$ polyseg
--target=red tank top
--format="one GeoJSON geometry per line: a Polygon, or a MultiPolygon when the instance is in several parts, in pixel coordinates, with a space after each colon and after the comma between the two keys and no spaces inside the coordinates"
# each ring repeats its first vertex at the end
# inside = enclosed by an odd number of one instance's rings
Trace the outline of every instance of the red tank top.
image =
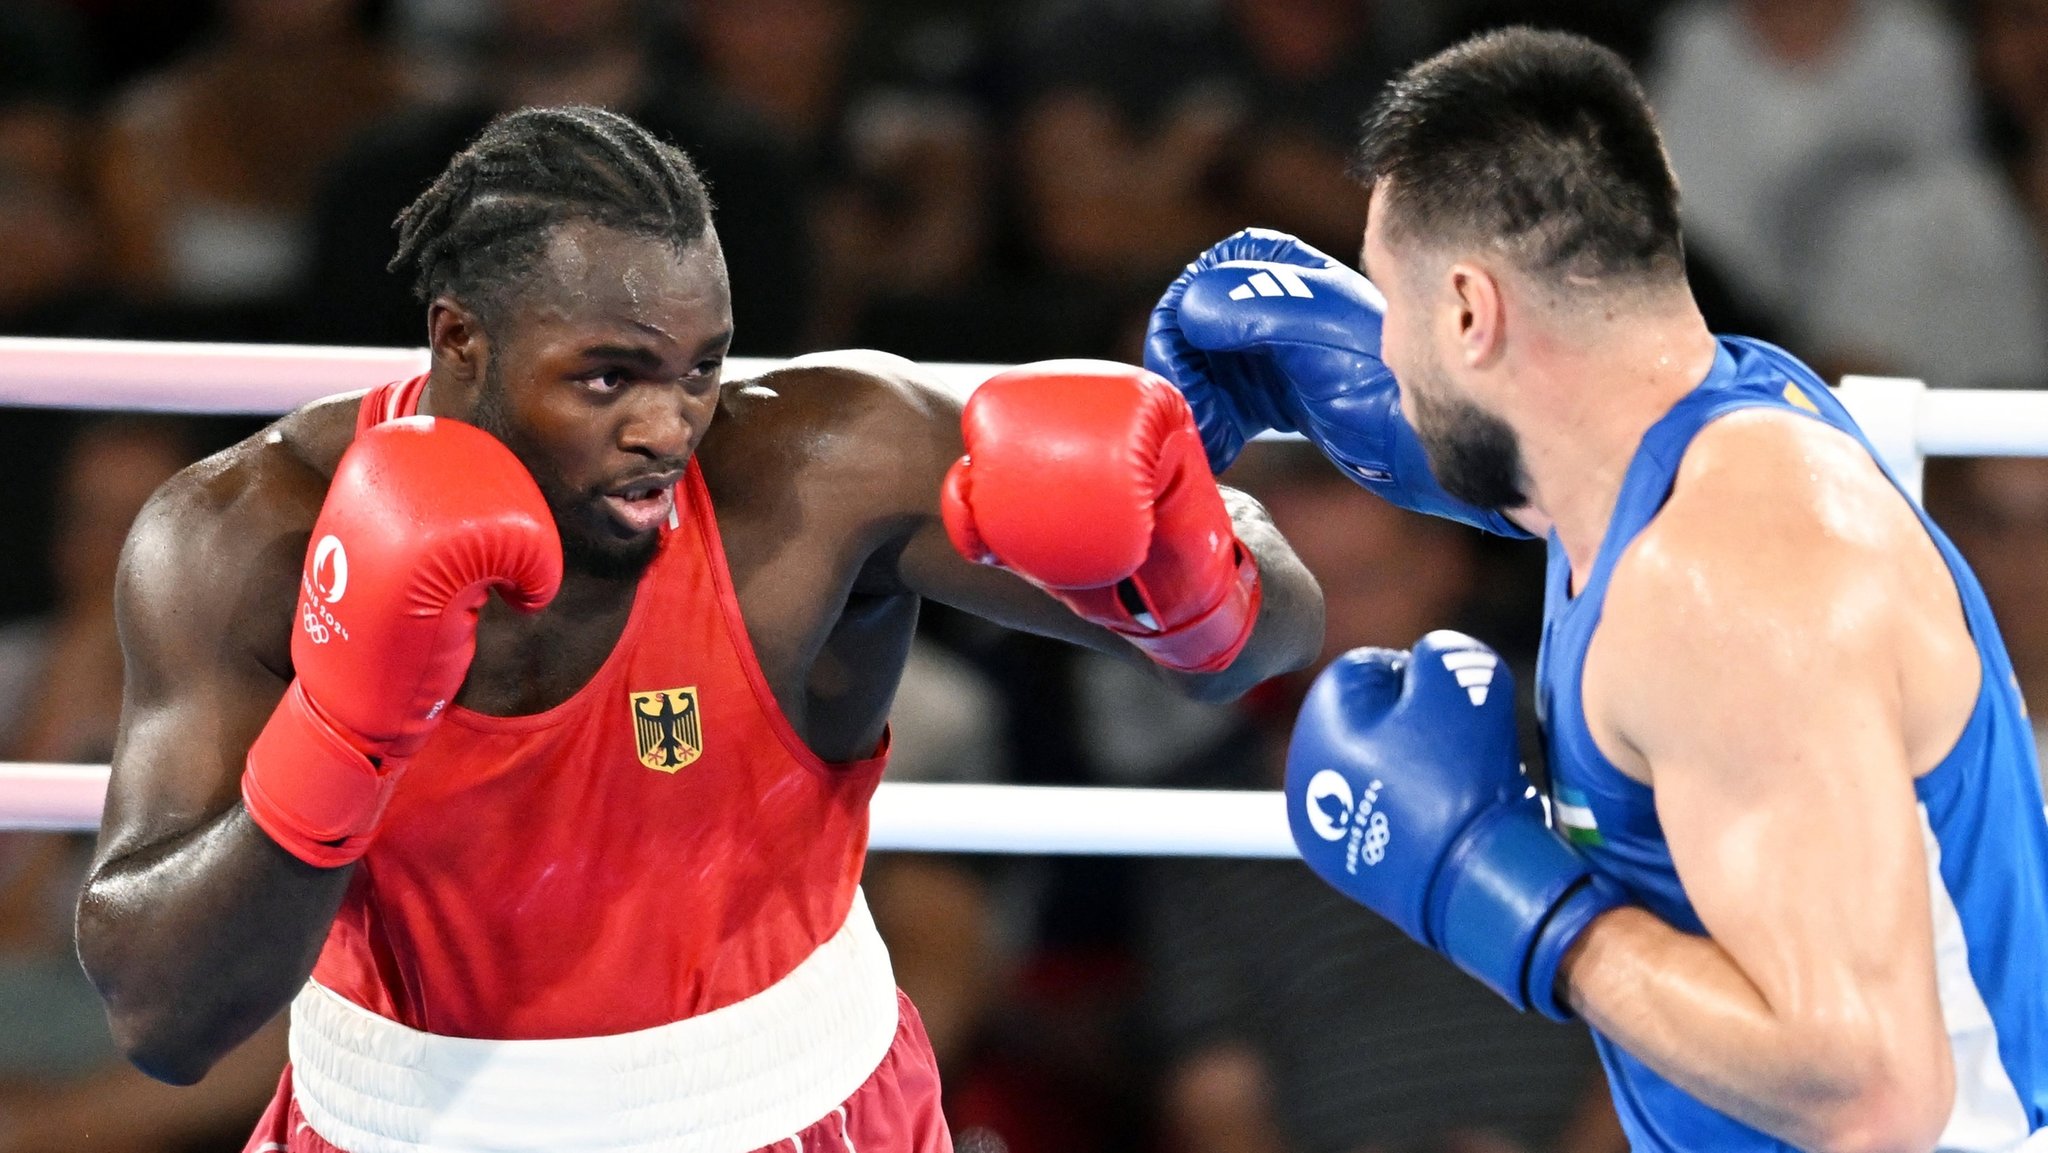
{"type": "MultiPolygon", "coordinates": [[[[644,1029],[704,1013],[749,997],[782,978],[841,926],[852,903],[866,845],[869,804],[887,753],[844,766],[819,761],[783,716],[760,669],[742,621],[706,488],[694,461],[678,488],[677,515],[641,580],[622,636],[596,675],[568,700],[540,714],[500,718],[454,707],[405,770],[372,847],[357,867],[312,978],[362,1007],[416,1029],[447,1035],[500,1039],[594,1036],[644,1029]]],[[[363,401],[358,429],[413,412],[425,382],[422,378],[373,390],[363,401]]]]}

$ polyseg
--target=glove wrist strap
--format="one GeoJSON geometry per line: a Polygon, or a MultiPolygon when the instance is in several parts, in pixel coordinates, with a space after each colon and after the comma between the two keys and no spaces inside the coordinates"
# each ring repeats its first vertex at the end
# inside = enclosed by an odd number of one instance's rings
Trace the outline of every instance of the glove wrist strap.
{"type": "Polygon", "coordinates": [[[1228,667],[1248,643],[1262,602],[1262,588],[1259,571],[1249,552],[1240,546],[1237,571],[1214,606],[1167,630],[1144,630],[1134,623],[1109,626],[1163,667],[1190,673],[1215,673],[1228,667]]]}
{"type": "Polygon", "coordinates": [[[1530,1007],[1554,1020],[1567,1022],[1576,1018],[1557,986],[1563,960],[1576,940],[1600,914],[1629,903],[1626,893],[1598,872],[1589,874],[1585,883],[1572,891],[1551,913],[1530,952],[1529,968],[1525,978],[1525,991],[1530,1007]]]}
{"type": "Polygon", "coordinates": [[[1602,882],[1587,862],[1543,823],[1540,806],[1532,797],[1493,807],[1474,822],[1438,871],[1425,941],[1521,1010],[1539,1012],[1558,1020],[1571,1020],[1569,1008],[1558,1003],[1554,988],[1558,969],[1569,946],[1597,914],[1626,901],[1617,887],[1602,882]]]}
{"type": "Polygon", "coordinates": [[[402,768],[402,763],[380,766],[348,741],[295,680],[248,752],[241,785],[244,807],[254,822],[286,851],[316,867],[333,868],[358,860],[368,848],[402,768]]]}

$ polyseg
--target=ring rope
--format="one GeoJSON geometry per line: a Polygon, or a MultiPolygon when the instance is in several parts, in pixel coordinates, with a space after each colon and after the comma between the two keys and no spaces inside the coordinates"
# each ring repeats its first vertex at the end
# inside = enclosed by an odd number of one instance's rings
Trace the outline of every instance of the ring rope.
{"type": "MultiPolygon", "coordinates": [[[[876,849],[963,852],[1295,857],[1280,793],[884,782],[872,801],[870,846],[876,849]]],[[[425,371],[425,349],[369,348],[0,337],[0,406],[226,414],[277,414],[319,397],[366,388],[425,371]]],[[[1838,393],[1892,468],[1915,490],[1925,455],[2048,455],[2048,392],[1933,390],[1917,380],[1848,376],[1838,393]]],[[[0,829],[84,830],[97,828],[107,786],[107,767],[0,762],[0,829]]],[[[927,364],[923,367],[962,398],[1006,365],[927,364]]],[[[743,380],[789,362],[736,356],[727,362],[727,374],[743,380]]]]}
{"type": "MultiPolygon", "coordinates": [[[[1277,792],[883,782],[870,805],[870,849],[941,852],[1290,858],[1298,856],[1288,829],[1282,795],[1277,792]]],[[[106,765],[0,762],[0,829],[91,831],[98,829],[110,772],[106,765]]]]}

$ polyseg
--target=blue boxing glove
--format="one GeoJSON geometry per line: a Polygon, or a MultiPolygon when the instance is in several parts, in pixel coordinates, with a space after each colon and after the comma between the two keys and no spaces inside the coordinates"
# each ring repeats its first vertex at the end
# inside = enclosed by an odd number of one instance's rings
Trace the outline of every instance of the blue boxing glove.
{"type": "Polygon", "coordinates": [[[1219,242],[1186,267],[1154,308],[1148,331],[1145,365],[1180,388],[1193,408],[1214,473],[1227,469],[1248,439],[1268,430],[1302,433],[1353,479],[1397,506],[1453,519],[1502,535],[1528,536],[1500,512],[1468,505],[1445,492],[1429,469],[1423,448],[1400,411],[1398,385],[1378,355],[1384,299],[1364,276],[1293,237],[1273,230],[1245,229],[1219,242]]]}
{"type": "Polygon", "coordinates": [[[1390,920],[1418,941],[1442,954],[1517,1006],[1564,1021],[1571,1016],[1554,991],[1559,964],[1570,945],[1597,915],[1626,902],[1622,892],[1551,831],[1518,763],[1512,675],[1490,648],[1462,634],[1437,630],[1420,639],[1411,654],[1381,649],[1354,649],[1331,664],[1312,686],[1293,729],[1285,788],[1292,835],[1310,867],[1336,888],[1390,920]]]}

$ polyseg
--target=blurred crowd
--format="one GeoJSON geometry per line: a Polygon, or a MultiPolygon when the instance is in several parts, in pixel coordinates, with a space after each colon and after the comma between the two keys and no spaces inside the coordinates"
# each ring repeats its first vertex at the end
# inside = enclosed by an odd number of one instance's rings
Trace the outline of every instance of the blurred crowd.
{"type": "MultiPolygon", "coordinates": [[[[1183,262],[1247,223],[1286,229],[1343,258],[1356,253],[1366,195],[1345,173],[1355,121],[1386,78],[1417,57],[1483,28],[1523,22],[1593,35],[1636,63],[1658,110],[1682,188],[1692,280],[1714,327],[1779,340],[1824,371],[1917,375],[1936,387],[2048,387],[2048,0],[318,0],[0,0],[0,334],[421,345],[424,315],[386,263],[394,216],[495,112],[533,103],[587,102],[624,110],[693,154],[709,179],[732,279],[741,356],[863,344],[927,359],[1004,362],[1080,355],[1136,360],[1148,306],[1183,262]]],[[[1624,1147],[1583,1031],[1525,1018],[1288,862],[981,859],[876,855],[865,882],[904,986],[921,1006],[949,1083],[948,1108],[962,1153],[1615,1153],[1624,1147]]],[[[1303,681],[1271,683],[1233,706],[1188,705],[1127,667],[932,609],[898,702],[895,775],[907,779],[1273,788],[1303,681]]],[[[125,527],[158,482],[249,424],[9,411],[0,432],[0,760],[105,761],[121,690],[110,577],[125,527]]],[[[159,1087],[120,1065],[70,949],[69,914],[88,844],[83,838],[0,832],[0,1151],[237,1149],[284,1059],[281,1029],[263,1033],[192,1091],[159,1087]]],[[[1258,445],[1226,479],[1259,495],[1323,583],[1330,607],[1326,657],[1361,644],[1404,646],[1432,627],[1464,627],[1527,665],[1535,645],[1540,555],[1381,506],[1296,446],[1258,445]]],[[[2048,701],[2048,460],[1933,463],[1926,500],[1984,577],[2028,696],[2048,701]]]]}

